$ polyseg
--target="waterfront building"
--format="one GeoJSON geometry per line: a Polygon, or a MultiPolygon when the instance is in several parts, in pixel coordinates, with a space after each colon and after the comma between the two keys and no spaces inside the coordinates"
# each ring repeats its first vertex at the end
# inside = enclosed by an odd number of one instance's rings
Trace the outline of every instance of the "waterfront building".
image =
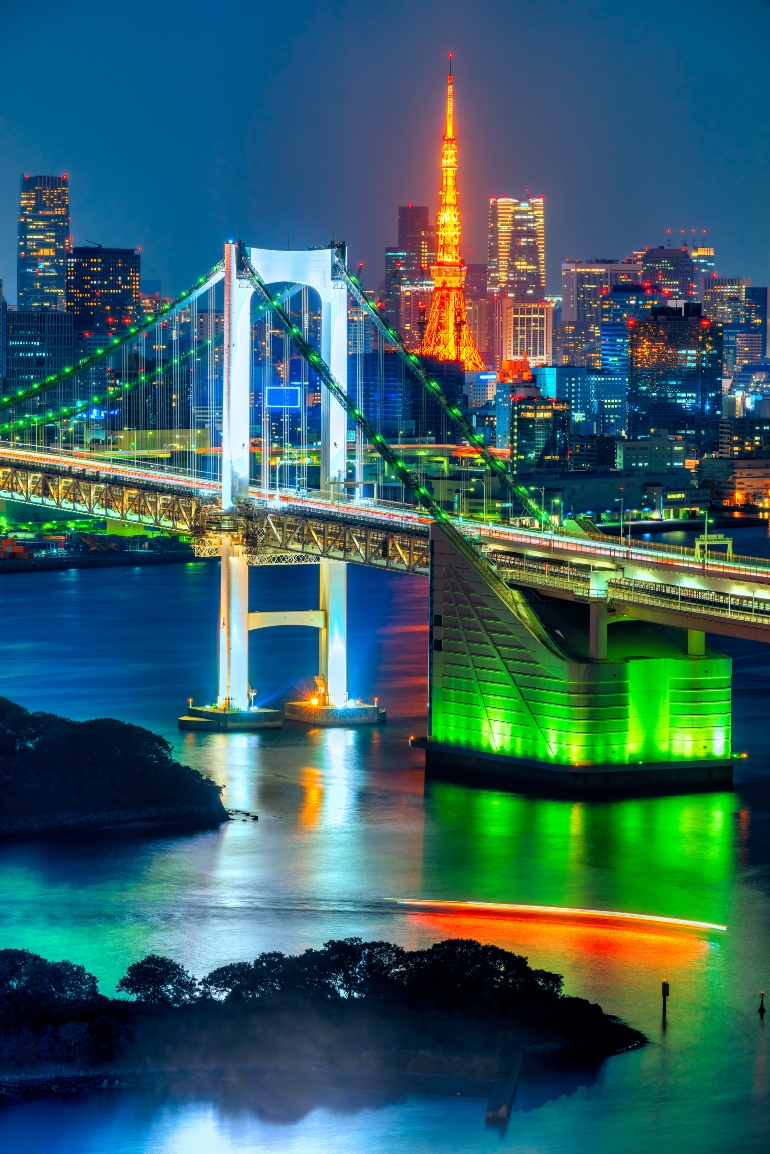
{"type": "Polygon", "coordinates": [[[487,290],[490,295],[508,294],[520,301],[542,301],[545,291],[545,247],[544,198],[528,196],[523,199],[507,197],[490,197],[488,229],[488,267],[487,290]]]}
{"type": "Polygon", "coordinates": [[[22,312],[65,309],[66,258],[71,245],[68,176],[39,175],[35,176],[25,174],[21,176],[18,228],[17,305],[22,312]]]}
{"type": "Polygon", "coordinates": [[[651,287],[674,299],[689,299],[695,295],[695,268],[689,250],[684,246],[679,248],[663,246],[647,248],[642,257],[642,283],[647,287],[651,287]]]}
{"type": "Polygon", "coordinates": [[[440,204],[436,222],[436,263],[430,268],[434,288],[426,331],[421,348],[422,354],[435,360],[460,362],[464,370],[481,370],[485,368],[484,362],[473,340],[468,324],[464,292],[465,269],[461,255],[461,226],[457,185],[457,142],[454,129],[454,94],[450,55],[450,71],[448,77],[446,103],[446,123],[442,146],[442,184],[440,204]]]}
{"type": "Polygon", "coordinates": [[[629,321],[629,360],[628,431],[631,438],[648,437],[663,430],[692,441],[702,453],[716,447],[721,406],[722,340],[721,325],[701,315],[701,306],[698,302],[682,301],[666,307],[654,307],[647,318],[629,321]]]}
{"type": "Polygon", "coordinates": [[[108,248],[99,245],[91,247],[75,247],[67,257],[66,298],[67,310],[73,314],[76,340],[82,344],[87,337],[93,336],[99,339],[121,333],[139,320],[141,311],[140,274],[140,254],[133,248],[108,248]]]}

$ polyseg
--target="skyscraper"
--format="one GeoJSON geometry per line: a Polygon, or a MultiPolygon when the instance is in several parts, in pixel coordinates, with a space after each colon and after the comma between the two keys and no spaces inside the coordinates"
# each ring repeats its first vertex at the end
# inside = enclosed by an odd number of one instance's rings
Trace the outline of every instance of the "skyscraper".
{"type": "Polygon", "coordinates": [[[398,242],[396,246],[388,246],[385,251],[385,276],[381,289],[381,300],[383,311],[393,324],[399,324],[401,287],[430,286],[430,268],[435,260],[435,229],[430,225],[428,207],[409,204],[398,208],[398,242]]]}
{"type": "Polygon", "coordinates": [[[677,299],[688,299],[695,295],[695,267],[687,247],[676,248],[665,246],[646,249],[642,257],[642,283],[658,289],[665,295],[677,299]]]}
{"type": "Polygon", "coordinates": [[[655,432],[681,436],[695,443],[701,451],[716,449],[721,408],[722,332],[718,323],[702,316],[700,303],[687,301],[665,307],[654,307],[646,319],[629,321],[629,361],[628,432],[630,438],[649,437],[655,432]]]}
{"type": "Polygon", "coordinates": [[[489,204],[488,243],[488,293],[493,296],[507,293],[519,301],[541,301],[545,292],[545,264],[544,197],[528,197],[520,200],[508,197],[491,197],[489,204]]]}
{"type": "Polygon", "coordinates": [[[556,362],[562,364],[581,364],[597,370],[601,367],[601,316],[602,300],[616,286],[638,284],[641,278],[641,265],[627,261],[593,259],[589,261],[569,260],[562,264],[562,298],[561,317],[557,335],[556,362]]]}
{"type": "Polygon", "coordinates": [[[140,301],[140,255],[133,249],[94,247],[75,247],[67,258],[66,298],[68,311],[73,313],[76,338],[82,347],[88,334],[100,339],[123,332],[139,319],[140,301]]]}
{"type": "Polygon", "coordinates": [[[703,314],[721,324],[723,333],[724,370],[729,374],[741,369],[744,365],[762,360],[765,354],[766,334],[767,289],[752,290],[749,278],[728,278],[712,276],[706,283],[703,293],[703,314]]]}
{"type": "Polygon", "coordinates": [[[460,361],[466,370],[482,370],[485,366],[471,335],[467,319],[464,292],[465,269],[462,262],[460,242],[461,232],[457,182],[457,143],[454,131],[454,97],[450,55],[450,69],[448,80],[446,103],[446,124],[442,147],[442,184],[440,204],[436,225],[436,264],[430,269],[434,287],[429,318],[421,350],[424,355],[442,361],[460,361]]]}
{"type": "Polygon", "coordinates": [[[18,308],[23,311],[34,311],[65,308],[65,264],[70,245],[70,222],[68,176],[31,175],[22,174],[20,184],[20,202],[18,232],[18,267],[17,294],[18,308]]]}

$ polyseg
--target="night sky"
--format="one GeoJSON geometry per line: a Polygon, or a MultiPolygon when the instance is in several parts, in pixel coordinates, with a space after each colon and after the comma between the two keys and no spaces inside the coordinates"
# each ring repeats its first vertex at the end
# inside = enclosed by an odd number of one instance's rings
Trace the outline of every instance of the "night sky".
{"type": "Polygon", "coordinates": [[[385,244],[395,244],[398,203],[427,203],[435,215],[447,51],[454,51],[465,260],[485,261],[487,196],[545,194],[549,292],[560,291],[559,265],[565,257],[620,257],[635,248],[663,243],[666,229],[707,229],[720,273],[770,284],[770,233],[767,226],[770,10],[768,0],[682,0],[666,5],[630,0],[474,0],[296,1],[266,4],[259,0],[142,0],[110,5],[101,0],[0,0],[0,271],[9,299],[15,300],[18,174],[68,172],[74,241],[142,247],[142,278],[161,278],[165,294],[174,295],[219,258],[223,240],[236,236],[265,247],[302,247],[347,239],[352,264],[364,260],[366,286],[380,284],[385,244]]]}

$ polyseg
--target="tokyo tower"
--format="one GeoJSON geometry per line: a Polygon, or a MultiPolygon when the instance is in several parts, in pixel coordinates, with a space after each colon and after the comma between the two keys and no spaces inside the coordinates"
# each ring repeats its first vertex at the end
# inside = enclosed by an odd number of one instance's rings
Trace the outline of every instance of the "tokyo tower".
{"type": "Polygon", "coordinates": [[[442,185],[439,210],[436,223],[436,264],[430,269],[434,285],[429,316],[420,351],[424,355],[443,361],[461,361],[466,370],[483,370],[485,366],[468,327],[463,285],[467,273],[461,258],[460,237],[460,219],[457,186],[457,143],[454,131],[454,107],[452,53],[448,56],[450,63],[446,102],[446,127],[442,145],[442,185]]]}

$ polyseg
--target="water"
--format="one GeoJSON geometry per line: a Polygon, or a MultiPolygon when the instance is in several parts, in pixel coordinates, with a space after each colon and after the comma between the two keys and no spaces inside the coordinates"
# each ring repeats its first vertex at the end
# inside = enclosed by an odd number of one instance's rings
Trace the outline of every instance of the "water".
{"type": "MultiPolygon", "coordinates": [[[[770,1119],[767,1031],[756,1012],[759,989],[770,985],[770,757],[765,736],[770,667],[766,647],[714,638],[735,659],[735,748],[749,751],[736,792],[601,803],[539,800],[509,793],[422,781],[421,754],[408,748],[408,735],[425,731],[427,587],[423,580],[350,568],[351,693],[367,700],[377,693],[390,716],[386,727],[241,735],[179,734],[174,725],[188,695],[202,702],[214,696],[218,572],[215,564],[3,576],[0,692],[23,704],[78,717],[110,715],[150,726],[173,741],[181,757],[225,783],[227,804],[259,812],[260,822],[235,822],[218,831],[184,835],[94,834],[0,845],[1,943],[85,963],[108,993],[129,963],[151,951],[170,954],[196,973],[268,949],[299,950],[339,936],[387,937],[412,948],[446,936],[471,935],[527,954],[533,964],[563,972],[568,990],[590,997],[644,1031],[652,1041],[644,1050],[610,1060],[594,1075],[555,1077],[523,1085],[505,1138],[483,1127],[483,1100],[322,1092],[279,1104],[253,1087],[110,1096],[20,1106],[0,1113],[0,1148],[32,1154],[275,1151],[480,1151],[504,1146],[529,1151],[765,1150],[770,1119]],[[727,934],[407,912],[388,899],[403,896],[480,899],[646,911],[730,925],[727,934]],[[660,979],[672,986],[667,1029],[661,1023],[660,979]]],[[[262,703],[271,704],[312,683],[317,638],[311,630],[293,629],[252,634],[251,666],[262,703]]],[[[317,601],[317,569],[252,570],[251,608],[311,608],[317,601]]],[[[742,552],[770,554],[765,529],[736,531],[742,552]]]]}

